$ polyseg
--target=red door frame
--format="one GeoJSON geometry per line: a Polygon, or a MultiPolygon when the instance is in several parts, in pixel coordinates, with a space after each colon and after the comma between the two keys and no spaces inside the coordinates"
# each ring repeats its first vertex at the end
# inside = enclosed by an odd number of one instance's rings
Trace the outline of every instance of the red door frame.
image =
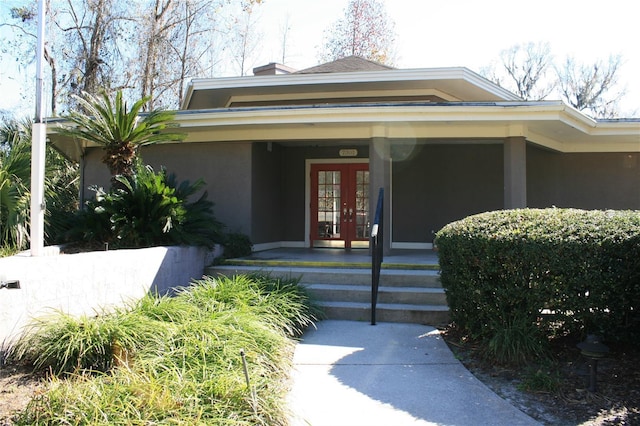
{"type": "MultiPolygon", "coordinates": [[[[343,242],[345,248],[351,248],[354,241],[368,241],[369,212],[368,199],[369,195],[368,184],[368,179],[362,179],[358,183],[357,176],[359,171],[368,171],[368,163],[317,163],[311,165],[311,200],[310,243],[313,248],[316,241],[343,242]],[[339,178],[339,182],[327,182],[319,183],[319,172],[339,172],[325,175],[325,177],[339,178]],[[320,204],[324,205],[319,212],[320,204]],[[323,216],[321,221],[319,216],[323,216]]],[[[316,246],[327,246],[321,243],[316,246]]]]}

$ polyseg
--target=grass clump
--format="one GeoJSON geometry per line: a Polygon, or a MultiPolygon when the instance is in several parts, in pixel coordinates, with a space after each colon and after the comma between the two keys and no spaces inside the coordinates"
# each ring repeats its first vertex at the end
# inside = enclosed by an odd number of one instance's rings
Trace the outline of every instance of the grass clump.
{"type": "Polygon", "coordinates": [[[175,297],[146,297],[127,309],[91,317],[73,318],[63,314],[35,322],[16,347],[13,357],[32,362],[37,368],[48,369],[54,373],[48,391],[36,397],[19,417],[17,424],[137,424],[278,425],[287,423],[284,399],[286,378],[294,336],[298,335],[315,320],[315,311],[307,295],[295,280],[283,280],[258,275],[216,279],[206,278],[178,291],[175,297]],[[252,390],[247,388],[243,370],[241,349],[246,355],[252,390]],[[252,389],[257,396],[254,404],[252,389]]]}
{"type": "Polygon", "coordinates": [[[505,323],[490,325],[495,332],[486,342],[484,353],[487,359],[492,359],[501,364],[506,364],[523,365],[536,360],[545,360],[548,356],[548,342],[535,323],[529,321],[527,317],[523,315],[515,315],[505,323]]]}
{"type": "Polygon", "coordinates": [[[552,393],[557,391],[560,387],[561,383],[561,379],[560,375],[553,365],[547,366],[542,365],[537,367],[530,367],[526,369],[522,381],[518,386],[518,389],[529,392],[539,392],[552,393]]]}

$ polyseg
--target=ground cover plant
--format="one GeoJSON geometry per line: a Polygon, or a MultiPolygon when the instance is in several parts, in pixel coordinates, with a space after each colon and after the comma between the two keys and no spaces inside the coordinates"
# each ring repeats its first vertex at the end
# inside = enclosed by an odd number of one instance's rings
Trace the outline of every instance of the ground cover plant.
{"type": "Polygon", "coordinates": [[[50,382],[15,419],[15,424],[90,424],[94,425],[135,424],[279,425],[288,423],[284,399],[293,338],[314,322],[316,312],[308,296],[295,280],[281,280],[262,275],[215,279],[206,278],[178,291],[175,297],[148,296],[128,308],[91,317],[72,317],[61,314],[35,322],[13,349],[10,357],[15,361],[33,364],[36,369],[52,372],[50,382]],[[250,386],[246,383],[241,352],[246,360],[250,386]]]}

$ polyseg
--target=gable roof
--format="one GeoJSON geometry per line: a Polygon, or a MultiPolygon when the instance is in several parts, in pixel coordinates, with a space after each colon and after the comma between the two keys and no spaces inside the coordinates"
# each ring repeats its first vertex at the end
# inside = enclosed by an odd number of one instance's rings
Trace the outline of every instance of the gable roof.
{"type": "Polygon", "coordinates": [[[298,74],[310,74],[329,73],[344,72],[367,71],[377,71],[390,70],[395,68],[357,56],[348,56],[329,62],[301,70],[294,72],[298,74]]]}

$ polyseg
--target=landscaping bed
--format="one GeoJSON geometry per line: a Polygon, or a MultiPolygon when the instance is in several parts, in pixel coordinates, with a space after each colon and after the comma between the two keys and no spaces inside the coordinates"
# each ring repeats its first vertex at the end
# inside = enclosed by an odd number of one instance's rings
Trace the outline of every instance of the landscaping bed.
{"type": "Polygon", "coordinates": [[[284,403],[293,341],[315,318],[311,302],[295,280],[278,280],[263,276],[239,276],[234,278],[204,279],[181,291],[173,298],[149,296],[121,311],[89,317],[72,317],[64,314],[36,321],[9,353],[9,363],[1,369],[0,386],[4,403],[0,406],[0,424],[144,424],[168,422],[172,424],[287,425],[288,414],[284,403]],[[37,373],[31,373],[23,367],[34,366],[37,373]],[[245,372],[251,378],[247,386],[245,372]]]}
{"type": "Polygon", "coordinates": [[[598,392],[588,391],[589,367],[573,340],[556,341],[552,346],[552,360],[520,366],[497,365],[486,357],[481,344],[468,338],[466,334],[451,326],[443,330],[443,337],[458,359],[481,381],[499,395],[527,414],[546,425],[558,426],[571,425],[599,426],[612,425],[640,425],[640,351],[636,348],[620,345],[610,345],[610,353],[598,363],[597,381],[598,392]]]}

